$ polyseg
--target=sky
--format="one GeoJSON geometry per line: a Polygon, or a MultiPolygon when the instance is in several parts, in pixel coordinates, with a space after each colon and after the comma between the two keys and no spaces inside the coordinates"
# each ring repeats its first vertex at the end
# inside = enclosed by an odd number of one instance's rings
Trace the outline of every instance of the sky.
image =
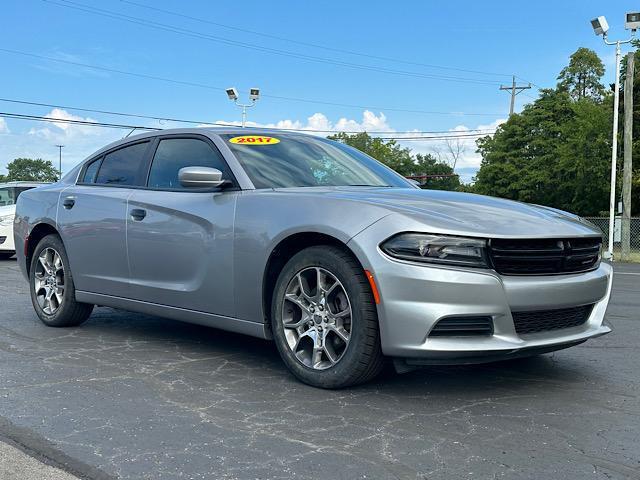
{"type": "MultiPolygon", "coordinates": [[[[240,109],[227,99],[224,89],[235,85],[244,101],[250,87],[259,87],[263,97],[248,112],[249,124],[313,130],[382,132],[380,136],[415,137],[415,132],[490,132],[508,117],[509,93],[498,89],[516,75],[518,84],[533,84],[516,98],[516,111],[535,99],[539,88],[555,87],[557,76],[575,50],[582,46],[595,50],[606,64],[606,83],[613,81],[614,50],[593,34],[589,20],[602,14],[608,18],[611,39],[625,38],[624,13],[640,6],[632,1],[538,1],[523,7],[510,1],[421,1],[385,2],[376,0],[303,2],[290,0],[266,2],[249,0],[227,3],[204,0],[3,0],[0,46],[0,115],[7,113],[161,128],[183,127],[189,124],[82,111],[77,108],[191,120],[200,123],[240,123],[240,109]],[[6,100],[54,105],[41,107],[6,100]]],[[[17,157],[43,158],[58,163],[58,144],[63,147],[63,172],[69,169],[101,147],[128,134],[128,130],[0,117],[0,173],[6,173],[5,165],[17,157]]],[[[473,137],[459,140],[463,152],[455,167],[463,181],[471,181],[480,164],[473,137]]],[[[447,160],[447,144],[442,140],[401,140],[402,144],[422,153],[433,153],[447,160]]]]}

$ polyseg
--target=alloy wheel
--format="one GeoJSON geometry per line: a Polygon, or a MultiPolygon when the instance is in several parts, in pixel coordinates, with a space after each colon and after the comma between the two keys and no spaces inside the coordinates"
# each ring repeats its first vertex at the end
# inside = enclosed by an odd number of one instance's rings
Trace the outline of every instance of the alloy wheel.
{"type": "Polygon", "coordinates": [[[64,267],[61,256],[55,249],[48,247],[43,250],[39,255],[34,274],[34,289],[38,304],[42,310],[47,315],[53,315],[61,307],[64,297],[65,290],[64,279],[64,267]]]}
{"type": "Polygon", "coordinates": [[[285,292],[282,311],[282,324],[287,343],[297,360],[307,367],[317,370],[324,370],[338,363],[346,351],[351,337],[352,317],[352,308],[345,288],[335,275],[321,267],[309,267],[300,271],[290,280],[285,292]]]}

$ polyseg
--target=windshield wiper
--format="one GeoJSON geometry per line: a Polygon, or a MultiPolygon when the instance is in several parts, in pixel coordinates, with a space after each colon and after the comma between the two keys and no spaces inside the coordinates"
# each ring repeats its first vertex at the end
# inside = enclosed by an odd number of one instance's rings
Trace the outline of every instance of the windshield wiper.
{"type": "Polygon", "coordinates": [[[379,187],[390,188],[394,186],[390,185],[380,185],[362,184],[348,184],[346,185],[341,185],[343,186],[347,186],[366,187],[379,187]]]}

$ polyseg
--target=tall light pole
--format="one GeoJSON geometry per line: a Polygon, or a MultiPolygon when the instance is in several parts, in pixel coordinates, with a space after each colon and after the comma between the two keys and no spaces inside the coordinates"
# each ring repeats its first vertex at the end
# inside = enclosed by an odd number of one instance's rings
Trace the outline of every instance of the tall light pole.
{"type": "Polygon", "coordinates": [[[609,212],[609,230],[608,249],[606,254],[606,258],[613,259],[614,230],[615,226],[616,181],[617,165],[617,148],[619,104],[620,68],[621,44],[625,44],[631,42],[635,35],[637,27],[640,27],[640,12],[626,13],[625,25],[625,29],[631,30],[631,37],[626,40],[608,41],[607,34],[609,27],[605,17],[601,16],[590,21],[596,35],[602,36],[605,44],[610,45],[615,45],[616,50],[615,63],[615,77],[613,123],[611,165],[610,205],[609,212]]]}
{"type": "Polygon", "coordinates": [[[62,168],[61,164],[62,156],[62,148],[66,145],[55,145],[59,150],[59,179],[63,178],[62,177],[62,168]]]}
{"type": "Polygon", "coordinates": [[[242,127],[244,128],[246,125],[246,109],[253,107],[260,96],[260,90],[257,88],[251,88],[249,94],[250,104],[243,104],[238,102],[238,90],[234,87],[226,89],[227,97],[228,95],[229,100],[233,101],[238,107],[242,108],[242,127]]]}

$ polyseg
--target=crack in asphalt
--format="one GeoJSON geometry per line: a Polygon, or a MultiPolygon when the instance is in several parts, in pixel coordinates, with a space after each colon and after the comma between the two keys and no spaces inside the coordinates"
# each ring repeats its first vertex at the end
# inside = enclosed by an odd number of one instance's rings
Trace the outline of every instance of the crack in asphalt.
{"type": "Polygon", "coordinates": [[[616,278],[610,318],[616,328],[612,335],[555,354],[497,364],[455,367],[433,367],[400,376],[389,374],[369,384],[342,391],[319,390],[296,382],[286,371],[271,343],[202,327],[99,307],[82,328],[52,330],[41,325],[31,310],[26,286],[17,272],[0,264],[0,340],[0,438],[19,444],[27,452],[86,479],[298,479],[330,478],[337,479],[562,478],[640,478],[640,373],[632,347],[640,342],[640,296],[631,276],[616,278]]]}

